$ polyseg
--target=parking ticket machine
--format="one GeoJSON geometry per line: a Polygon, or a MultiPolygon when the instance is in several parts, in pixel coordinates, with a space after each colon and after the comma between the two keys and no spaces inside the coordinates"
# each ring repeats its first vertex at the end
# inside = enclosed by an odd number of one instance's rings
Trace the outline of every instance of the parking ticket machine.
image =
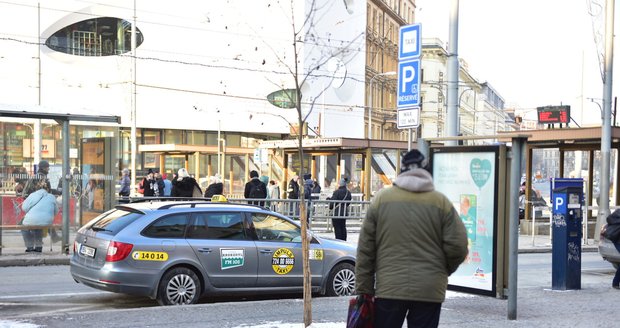
{"type": "Polygon", "coordinates": [[[580,289],[581,281],[581,253],[582,231],[582,215],[583,189],[582,185],[574,184],[571,186],[564,186],[553,189],[552,226],[552,289],[557,290],[563,290],[580,289]]]}

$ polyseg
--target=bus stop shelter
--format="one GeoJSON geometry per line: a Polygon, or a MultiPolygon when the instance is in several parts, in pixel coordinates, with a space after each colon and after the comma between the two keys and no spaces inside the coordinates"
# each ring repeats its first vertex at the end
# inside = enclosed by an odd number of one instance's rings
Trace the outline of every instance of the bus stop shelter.
{"type": "MultiPolygon", "coordinates": [[[[362,161],[359,169],[360,179],[360,188],[364,200],[369,200],[374,191],[371,183],[372,169],[376,172],[381,184],[386,185],[392,184],[389,176],[397,174],[400,170],[400,158],[402,153],[408,151],[408,141],[373,140],[367,139],[343,138],[306,138],[301,141],[304,157],[309,156],[309,163],[305,171],[315,177],[317,176],[317,161],[320,156],[336,156],[336,182],[340,179],[343,173],[341,165],[343,156],[347,154],[361,155],[362,161]]],[[[269,150],[270,162],[276,162],[283,170],[285,183],[291,179],[291,159],[299,156],[299,140],[277,140],[275,141],[265,141],[260,144],[259,148],[269,150]]],[[[417,144],[413,143],[412,148],[417,148],[417,144]]]]}
{"type": "MultiPolygon", "coordinates": [[[[62,153],[62,177],[64,185],[68,185],[71,177],[70,158],[70,131],[69,127],[70,121],[104,122],[120,124],[122,119],[118,116],[102,115],[96,115],[94,111],[86,109],[64,109],[45,107],[33,105],[0,104],[0,117],[23,118],[53,120],[62,126],[62,138],[63,142],[62,153]]],[[[70,197],[68,188],[62,188],[62,252],[69,255],[69,201],[70,197]]]]}
{"type": "MultiPolygon", "coordinates": [[[[526,199],[530,199],[533,181],[545,180],[551,177],[565,178],[572,177],[581,177],[586,181],[585,192],[587,204],[595,204],[597,193],[596,183],[600,177],[596,176],[600,170],[600,156],[602,127],[586,127],[584,128],[554,128],[539,130],[528,130],[528,139],[524,148],[525,156],[525,169],[526,199]],[[543,158],[534,163],[535,152],[543,149],[543,158]],[[582,166],[583,154],[587,154],[587,166],[582,166]],[[585,177],[581,171],[587,171],[585,177]],[[582,152],[578,157],[575,152],[582,152]],[[574,173],[578,176],[570,176],[574,173]],[[544,171],[538,174],[540,170],[544,171]]],[[[617,186],[619,181],[618,173],[620,168],[620,161],[618,161],[618,152],[620,148],[620,127],[611,127],[611,155],[612,159],[610,185],[617,186]]],[[[612,204],[617,204],[620,200],[619,194],[613,186],[614,191],[610,192],[612,204]]],[[[530,217],[530,208],[526,207],[526,218],[530,217]]],[[[508,142],[508,138],[500,140],[508,142]]]]}

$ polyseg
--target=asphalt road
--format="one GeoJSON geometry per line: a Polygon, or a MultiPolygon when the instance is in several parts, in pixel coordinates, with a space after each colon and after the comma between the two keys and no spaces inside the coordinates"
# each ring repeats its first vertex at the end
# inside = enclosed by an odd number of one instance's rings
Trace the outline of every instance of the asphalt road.
{"type": "MultiPolygon", "coordinates": [[[[0,310],[0,327],[138,327],[165,327],[172,326],[234,328],[257,327],[263,328],[276,327],[299,327],[303,317],[303,305],[301,295],[284,297],[276,296],[262,297],[204,299],[199,305],[180,307],[161,307],[154,301],[147,298],[130,296],[99,291],[76,283],[71,279],[68,266],[39,266],[35,267],[10,267],[0,268],[0,310]]],[[[469,321],[461,312],[470,310],[475,317],[482,310],[469,308],[478,305],[485,311],[491,311],[482,320],[480,327],[493,327],[488,322],[502,322],[504,326],[526,327],[525,322],[506,322],[506,301],[488,297],[475,296],[459,293],[450,293],[443,307],[441,326],[459,326],[469,321]]],[[[525,295],[547,291],[551,288],[551,253],[519,254],[519,297],[534,297],[525,295]]],[[[597,253],[582,253],[582,287],[585,291],[597,289],[616,296],[608,290],[614,270],[610,264],[603,261],[597,253]]],[[[348,298],[317,297],[313,299],[313,327],[344,327],[348,298]]],[[[542,308],[533,307],[533,311],[554,311],[555,303],[542,308]]],[[[546,293],[552,297],[570,297],[570,294],[546,293]]],[[[532,302],[528,300],[518,303],[527,308],[531,307],[532,302]]],[[[539,320],[538,316],[534,314],[534,320],[539,320]]]]}

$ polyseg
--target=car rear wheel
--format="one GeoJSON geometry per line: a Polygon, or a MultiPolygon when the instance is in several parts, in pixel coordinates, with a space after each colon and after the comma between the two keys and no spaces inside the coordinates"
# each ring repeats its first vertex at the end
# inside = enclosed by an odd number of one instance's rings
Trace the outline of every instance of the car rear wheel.
{"type": "Polygon", "coordinates": [[[355,279],[354,266],[349,263],[340,263],[334,267],[330,273],[327,283],[326,294],[328,296],[348,296],[353,294],[355,290],[355,279]]]}
{"type": "Polygon", "coordinates": [[[176,305],[195,304],[199,299],[201,288],[200,281],[194,271],[188,268],[178,267],[166,272],[160,282],[158,290],[157,301],[162,305],[176,305]]]}

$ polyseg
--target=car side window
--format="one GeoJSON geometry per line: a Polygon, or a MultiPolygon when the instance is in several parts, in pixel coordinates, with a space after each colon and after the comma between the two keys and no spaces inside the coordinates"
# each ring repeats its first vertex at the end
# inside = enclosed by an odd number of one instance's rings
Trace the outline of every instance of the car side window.
{"type": "Polygon", "coordinates": [[[192,224],[189,228],[187,238],[196,239],[207,239],[230,240],[242,240],[246,239],[246,235],[243,222],[243,216],[239,213],[195,213],[192,217],[192,224]]]}
{"type": "Polygon", "coordinates": [[[301,229],[294,224],[282,218],[271,215],[259,213],[252,213],[252,220],[258,239],[262,241],[276,241],[297,242],[301,242],[301,229]]]}
{"type": "Polygon", "coordinates": [[[142,234],[147,237],[160,238],[183,238],[188,221],[188,214],[171,214],[173,215],[166,216],[159,219],[154,222],[145,229],[142,234]]]}

